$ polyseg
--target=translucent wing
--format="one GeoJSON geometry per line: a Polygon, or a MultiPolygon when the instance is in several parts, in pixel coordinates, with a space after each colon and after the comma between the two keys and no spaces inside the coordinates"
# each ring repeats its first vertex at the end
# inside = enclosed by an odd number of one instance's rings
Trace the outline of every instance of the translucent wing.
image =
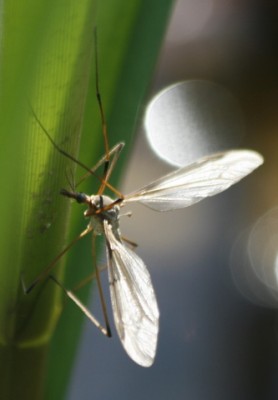
{"type": "Polygon", "coordinates": [[[216,154],[202,158],[196,162],[175,171],[149,184],[137,191],[125,197],[124,203],[133,202],[140,202],[155,210],[162,211],[172,210],[186,207],[198,202],[207,197],[212,196],[225,190],[246,176],[263,163],[263,158],[259,153],[249,150],[235,150],[216,154]]]}
{"type": "Polygon", "coordinates": [[[159,313],[155,295],[150,276],[144,263],[132,250],[124,246],[114,235],[111,225],[104,221],[104,229],[107,241],[108,263],[110,291],[115,324],[117,331],[124,348],[130,357],[137,363],[142,366],[148,367],[153,363],[156,352],[157,342],[159,327],[159,313]]]}

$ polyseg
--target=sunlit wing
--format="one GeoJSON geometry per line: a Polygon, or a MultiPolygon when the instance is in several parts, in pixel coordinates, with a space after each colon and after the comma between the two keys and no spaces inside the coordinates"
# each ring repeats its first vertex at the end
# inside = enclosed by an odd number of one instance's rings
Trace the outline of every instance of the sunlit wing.
{"type": "Polygon", "coordinates": [[[130,357],[137,363],[142,366],[149,367],[153,362],[155,357],[159,327],[159,313],[156,299],[149,272],[141,259],[130,249],[125,246],[114,236],[111,226],[104,220],[104,229],[107,242],[108,264],[110,290],[112,306],[116,328],[123,346],[130,357]]]}
{"type": "Polygon", "coordinates": [[[179,169],[145,186],[137,191],[125,196],[124,204],[130,202],[139,202],[157,211],[167,211],[186,207],[198,202],[207,197],[212,196],[225,190],[246,176],[263,163],[263,158],[259,153],[249,150],[234,150],[215,154],[203,158],[189,165],[179,169]]]}

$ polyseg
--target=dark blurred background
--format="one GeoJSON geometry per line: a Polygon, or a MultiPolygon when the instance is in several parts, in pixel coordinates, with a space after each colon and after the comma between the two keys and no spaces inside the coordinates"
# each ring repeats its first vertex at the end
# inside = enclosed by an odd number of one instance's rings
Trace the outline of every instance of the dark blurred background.
{"type": "MultiPolygon", "coordinates": [[[[139,205],[132,208],[133,217],[122,219],[122,233],[139,244],[138,253],[150,269],[161,312],[161,322],[157,357],[153,366],[147,370],[135,365],[125,353],[114,330],[114,337],[109,341],[87,321],[68,399],[130,399],[189,400],[278,399],[277,329],[278,281],[278,235],[277,176],[278,159],[277,142],[278,114],[276,110],[278,97],[277,51],[278,5],[275,0],[178,0],[174,8],[149,97],[168,85],[181,80],[204,79],[220,84],[233,95],[239,104],[244,121],[244,133],[237,146],[255,149],[265,156],[265,164],[252,175],[224,193],[187,209],[166,213],[157,213],[139,205]]],[[[122,193],[128,193],[169,171],[170,167],[161,161],[149,148],[144,133],[140,131],[121,186],[122,193]]],[[[95,295],[91,307],[100,315],[98,300],[95,295]]]]}

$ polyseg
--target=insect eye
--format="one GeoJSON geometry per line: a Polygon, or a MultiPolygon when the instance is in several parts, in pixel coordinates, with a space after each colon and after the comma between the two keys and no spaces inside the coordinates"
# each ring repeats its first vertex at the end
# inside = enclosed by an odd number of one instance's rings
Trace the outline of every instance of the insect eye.
{"type": "Polygon", "coordinates": [[[84,193],[77,193],[76,196],[76,201],[79,203],[84,203],[86,200],[86,194],[84,193]]]}

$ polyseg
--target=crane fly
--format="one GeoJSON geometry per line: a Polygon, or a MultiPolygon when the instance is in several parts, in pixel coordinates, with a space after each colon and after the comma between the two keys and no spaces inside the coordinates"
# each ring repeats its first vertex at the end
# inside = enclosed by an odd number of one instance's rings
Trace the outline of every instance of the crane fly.
{"type": "Polygon", "coordinates": [[[107,130],[98,85],[98,74],[96,73],[97,98],[100,111],[105,145],[105,155],[92,170],[59,147],[53,140],[41,123],[32,109],[33,115],[55,148],[87,171],[87,175],[93,175],[101,182],[97,194],[91,195],[74,190],[62,189],[60,194],[87,206],[84,217],[90,219],[86,229],[64,248],[59,254],[24,292],[28,293],[43,279],[49,277],[62,287],[67,295],[105,335],[111,336],[105,303],[100,282],[99,270],[95,262],[95,276],[99,291],[105,323],[104,328],[88,309],[82,304],[73,291],[67,290],[50,273],[53,268],[62,256],[80,239],[92,232],[94,246],[95,237],[102,234],[105,238],[108,274],[111,300],[115,326],[122,345],[131,359],[141,366],[147,367],[152,365],[156,354],[159,326],[159,310],[150,275],[145,264],[126,241],[121,234],[119,221],[121,209],[130,203],[138,202],[156,211],[168,211],[187,207],[225,190],[249,174],[263,163],[263,157],[257,152],[250,150],[232,150],[207,156],[189,165],[176,170],[127,195],[123,195],[109,183],[109,179],[124,144],[120,143],[110,150],[108,145],[107,130]],[[112,190],[116,196],[115,200],[103,193],[106,188],[112,190]],[[97,175],[95,171],[104,164],[103,178],[97,175]]]}

